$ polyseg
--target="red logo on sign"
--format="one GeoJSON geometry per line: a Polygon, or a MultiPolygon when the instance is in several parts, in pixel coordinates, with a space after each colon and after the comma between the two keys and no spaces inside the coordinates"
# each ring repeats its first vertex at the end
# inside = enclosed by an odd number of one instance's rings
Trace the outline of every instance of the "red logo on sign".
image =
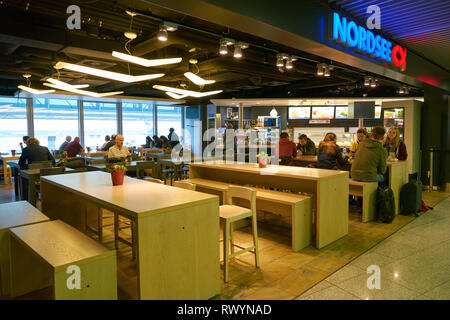
{"type": "Polygon", "coordinates": [[[400,69],[403,71],[405,71],[406,67],[406,55],[407,49],[405,48],[403,49],[400,45],[396,45],[392,50],[392,58],[395,65],[402,68],[400,69]]]}

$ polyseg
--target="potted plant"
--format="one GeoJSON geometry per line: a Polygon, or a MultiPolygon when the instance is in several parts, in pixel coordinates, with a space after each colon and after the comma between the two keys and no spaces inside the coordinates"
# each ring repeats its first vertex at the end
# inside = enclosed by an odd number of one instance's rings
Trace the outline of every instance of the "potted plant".
{"type": "Polygon", "coordinates": [[[113,185],[114,186],[123,184],[124,176],[124,175],[127,170],[123,162],[118,162],[109,166],[107,170],[111,173],[111,177],[113,185]]]}
{"type": "Polygon", "coordinates": [[[54,165],[57,167],[64,167],[64,168],[66,167],[68,155],[66,151],[64,151],[61,153],[61,157],[60,160],[54,165]]]}
{"type": "Polygon", "coordinates": [[[261,152],[261,153],[257,155],[258,163],[259,167],[261,168],[265,168],[267,167],[268,159],[272,158],[267,154],[265,152],[261,152]]]}

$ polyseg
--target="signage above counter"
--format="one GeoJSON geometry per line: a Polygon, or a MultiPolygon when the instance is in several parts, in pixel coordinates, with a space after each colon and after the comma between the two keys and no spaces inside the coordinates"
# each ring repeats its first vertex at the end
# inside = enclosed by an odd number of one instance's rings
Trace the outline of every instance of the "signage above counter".
{"type": "Polygon", "coordinates": [[[338,13],[335,12],[331,14],[331,23],[330,38],[335,41],[342,43],[346,46],[365,53],[389,63],[393,62],[395,66],[400,67],[403,72],[406,68],[406,60],[407,50],[399,45],[393,46],[392,42],[357,24],[353,21],[349,20],[345,17],[341,17],[338,13]]]}

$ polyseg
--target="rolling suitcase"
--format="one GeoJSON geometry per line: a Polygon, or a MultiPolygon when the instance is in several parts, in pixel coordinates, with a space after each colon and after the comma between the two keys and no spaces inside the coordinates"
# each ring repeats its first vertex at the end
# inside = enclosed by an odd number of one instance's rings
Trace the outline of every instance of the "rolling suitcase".
{"type": "Polygon", "coordinates": [[[416,217],[418,215],[417,213],[422,211],[422,185],[418,178],[417,172],[413,174],[409,174],[409,182],[404,185],[401,189],[400,194],[400,213],[406,215],[414,213],[416,217]]]}

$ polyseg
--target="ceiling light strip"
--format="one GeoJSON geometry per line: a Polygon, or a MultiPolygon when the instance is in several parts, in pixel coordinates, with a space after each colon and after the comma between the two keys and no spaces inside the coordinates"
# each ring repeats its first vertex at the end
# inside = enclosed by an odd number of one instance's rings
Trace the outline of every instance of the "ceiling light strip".
{"type": "Polygon", "coordinates": [[[133,63],[147,67],[152,67],[171,64],[180,63],[182,60],[182,58],[175,58],[159,59],[155,59],[151,60],[138,57],[115,51],[113,51],[111,56],[133,63]]]}

